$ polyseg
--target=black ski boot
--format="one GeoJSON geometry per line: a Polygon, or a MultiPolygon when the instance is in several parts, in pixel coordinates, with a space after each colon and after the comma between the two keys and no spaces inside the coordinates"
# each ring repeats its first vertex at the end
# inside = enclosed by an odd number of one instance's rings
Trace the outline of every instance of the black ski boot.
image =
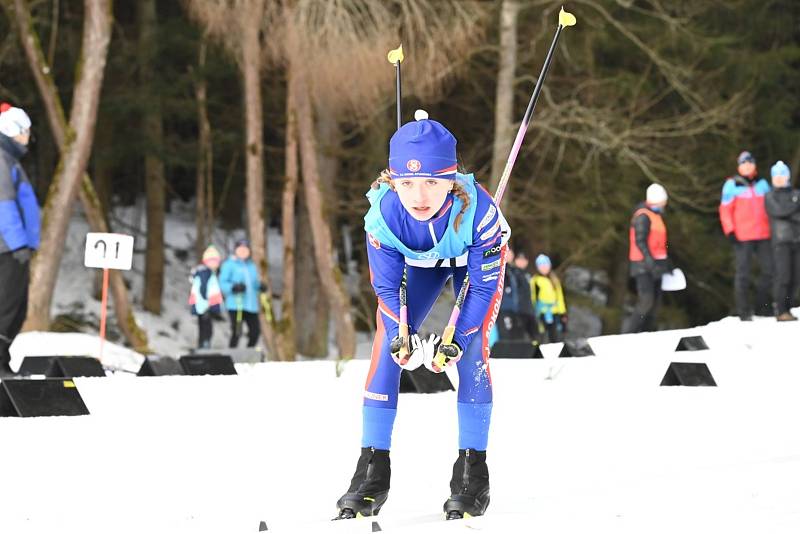
{"type": "Polygon", "coordinates": [[[475,516],[483,515],[490,502],[489,489],[489,478],[488,467],[486,463],[486,451],[477,451],[473,449],[460,449],[458,458],[454,464],[452,477],[450,482],[451,496],[444,504],[443,508],[448,520],[461,519],[466,515],[475,516]]]}
{"type": "Polygon", "coordinates": [[[348,519],[360,516],[376,516],[387,499],[390,486],[390,477],[391,473],[389,451],[369,447],[361,449],[361,454],[358,460],[356,469],[347,492],[336,502],[340,513],[336,519],[348,519]]]}

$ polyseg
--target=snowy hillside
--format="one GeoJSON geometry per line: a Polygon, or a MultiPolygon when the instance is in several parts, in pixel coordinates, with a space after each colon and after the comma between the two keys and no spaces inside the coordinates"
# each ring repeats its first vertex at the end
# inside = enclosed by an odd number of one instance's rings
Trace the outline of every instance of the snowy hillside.
{"type": "MultiPolygon", "coordinates": [[[[492,360],[495,403],[488,455],[493,499],[486,516],[463,522],[443,522],[441,512],[456,451],[455,393],[401,395],[392,451],[392,491],[376,523],[385,532],[469,532],[623,533],[800,532],[800,431],[796,412],[800,402],[800,326],[763,319],[748,323],[727,319],[698,329],[589,339],[596,357],[557,359],[558,346],[544,346],[545,360],[492,360]],[[670,361],[705,361],[719,386],[715,388],[658,387],[670,361]],[[679,338],[688,335],[702,335],[711,350],[673,353],[679,338]]],[[[373,532],[372,519],[331,523],[336,499],[345,491],[356,462],[360,441],[361,395],[368,362],[350,361],[340,379],[335,377],[334,362],[272,363],[239,366],[240,376],[136,378],[128,374],[75,380],[91,416],[29,419],[0,418],[0,438],[4,460],[0,490],[0,532],[23,533],[254,533],[262,520],[270,532],[373,532]]],[[[57,342],[68,350],[70,339],[57,342]]]]}

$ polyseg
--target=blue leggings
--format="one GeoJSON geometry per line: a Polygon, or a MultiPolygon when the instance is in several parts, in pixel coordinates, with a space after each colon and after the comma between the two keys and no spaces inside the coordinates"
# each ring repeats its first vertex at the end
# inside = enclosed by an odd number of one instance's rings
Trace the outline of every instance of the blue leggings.
{"type": "MultiPolygon", "coordinates": [[[[459,449],[470,448],[481,451],[486,451],[492,407],[492,387],[489,366],[489,332],[496,318],[494,299],[488,308],[480,329],[472,338],[462,357],[456,364],[459,375],[458,401],[459,449]]],[[[390,356],[389,343],[383,325],[383,319],[379,310],[376,320],[378,327],[373,344],[371,364],[366,383],[363,410],[362,446],[390,450],[391,437],[397,406],[401,369],[390,356]]],[[[449,267],[427,268],[407,266],[408,318],[409,325],[420,326],[426,318],[448,279],[452,276],[456,294],[460,288],[467,271],[466,267],[449,267]]],[[[498,288],[493,299],[502,298],[503,271],[498,280],[498,288]]]]}

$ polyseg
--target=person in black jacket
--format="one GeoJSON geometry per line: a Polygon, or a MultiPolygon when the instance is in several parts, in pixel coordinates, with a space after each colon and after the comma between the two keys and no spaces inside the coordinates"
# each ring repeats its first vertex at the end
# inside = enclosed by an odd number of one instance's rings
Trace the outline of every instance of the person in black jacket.
{"type": "Polygon", "coordinates": [[[775,277],[773,287],[773,294],[776,307],[776,317],[778,321],[794,321],[798,319],[789,312],[800,285],[800,191],[791,187],[790,168],[782,161],[778,161],[771,169],[773,189],[765,196],[765,206],[769,219],[771,230],[771,241],[775,270],[775,277]]]}

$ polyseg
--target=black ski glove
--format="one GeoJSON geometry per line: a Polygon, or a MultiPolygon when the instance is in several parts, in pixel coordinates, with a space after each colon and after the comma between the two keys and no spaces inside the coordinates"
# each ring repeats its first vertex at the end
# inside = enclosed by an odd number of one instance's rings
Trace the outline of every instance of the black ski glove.
{"type": "Polygon", "coordinates": [[[268,293],[269,289],[266,283],[265,282],[261,282],[259,286],[259,292],[262,293],[268,293]]]}
{"type": "Polygon", "coordinates": [[[240,294],[245,292],[246,291],[246,287],[244,283],[237,283],[233,285],[231,290],[233,294],[240,294]]]}

